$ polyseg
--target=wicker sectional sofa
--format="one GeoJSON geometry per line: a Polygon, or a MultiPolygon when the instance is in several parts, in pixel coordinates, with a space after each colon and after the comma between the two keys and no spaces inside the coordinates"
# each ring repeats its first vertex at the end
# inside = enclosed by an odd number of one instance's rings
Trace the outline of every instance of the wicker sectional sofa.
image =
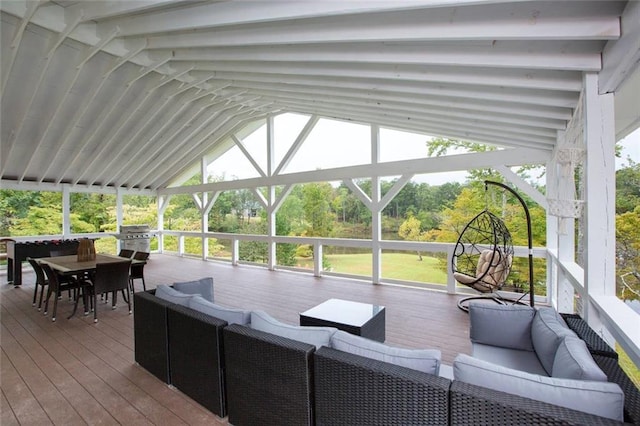
{"type": "Polygon", "coordinates": [[[151,290],[134,294],[135,361],[165,383],[175,387],[220,417],[228,416],[229,422],[235,425],[316,425],[449,424],[453,425],[502,424],[591,424],[598,425],[621,424],[615,421],[562,407],[480,387],[324,346],[320,347],[237,324],[229,325],[224,321],[159,298],[151,290]]]}

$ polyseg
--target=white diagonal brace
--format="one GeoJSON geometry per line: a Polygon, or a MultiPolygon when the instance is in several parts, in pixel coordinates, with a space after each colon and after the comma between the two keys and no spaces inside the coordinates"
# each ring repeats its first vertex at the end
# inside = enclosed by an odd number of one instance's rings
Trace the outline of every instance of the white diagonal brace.
{"type": "Polygon", "coordinates": [[[271,207],[270,206],[271,210],[270,209],[269,213],[276,213],[280,208],[295,186],[295,184],[289,184],[284,187],[284,188],[271,207]]]}
{"type": "Polygon", "coordinates": [[[514,184],[517,188],[523,192],[537,203],[543,208],[547,210],[548,206],[548,202],[546,197],[542,194],[535,188],[525,180],[521,178],[518,174],[514,173],[511,169],[503,165],[493,167],[502,174],[506,179],[514,184]]]}
{"type": "Polygon", "coordinates": [[[252,191],[255,195],[257,199],[263,207],[264,209],[268,211],[270,206],[269,207],[269,203],[262,193],[259,189],[260,188],[252,188],[252,191]]]}
{"type": "Polygon", "coordinates": [[[214,191],[216,192],[211,193],[209,198],[204,209],[204,214],[208,215],[213,206],[221,193],[220,191],[214,191]]]}
{"type": "Polygon", "coordinates": [[[380,201],[378,207],[380,211],[385,208],[402,189],[406,184],[408,182],[413,178],[414,174],[405,174],[400,177],[389,190],[380,201]]]}
{"type": "Polygon", "coordinates": [[[343,182],[349,187],[356,197],[362,201],[365,206],[371,210],[373,204],[371,198],[355,183],[353,179],[345,179],[343,182]]]}
{"type": "Polygon", "coordinates": [[[202,213],[203,205],[202,201],[198,193],[191,193],[192,197],[196,205],[200,212],[201,213],[202,213]]]}
{"type": "Polygon", "coordinates": [[[234,135],[231,136],[231,137],[233,141],[243,153],[245,156],[250,162],[256,170],[262,177],[266,177],[266,173],[264,172],[260,166],[249,152],[241,141],[234,135]]]}
{"type": "Polygon", "coordinates": [[[279,175],[282,171],[290,162],[311,132],[319,120],[318,116],[313,115],[309,119],[299,134],[296,139],[287,152],[275,170],[274,175],[279,175]]]}

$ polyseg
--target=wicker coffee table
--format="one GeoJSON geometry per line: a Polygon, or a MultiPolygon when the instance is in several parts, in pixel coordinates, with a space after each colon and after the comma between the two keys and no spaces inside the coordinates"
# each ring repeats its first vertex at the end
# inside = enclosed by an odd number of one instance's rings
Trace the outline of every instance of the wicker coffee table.
{"type": "Polygon", "coordinates": [[[369,304],[338,299],[330,299],[302,313],[301,312],[299,322],[301,326],[328,326],[337,328],[346,332],[382,342],[385,340],[385,307],[383,306],[369,304]]]}

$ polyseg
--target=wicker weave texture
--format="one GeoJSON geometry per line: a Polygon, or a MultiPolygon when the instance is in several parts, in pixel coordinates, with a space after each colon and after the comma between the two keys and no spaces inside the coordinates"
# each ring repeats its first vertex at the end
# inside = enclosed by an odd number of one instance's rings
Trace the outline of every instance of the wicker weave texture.
{"type": "Polygon", "coordinates": [[[625,421],[636,425],[640,425],[640,389],[632,382],[624,371],[620,367],[617,361],[610,357],[595,355],[593,357],[599,366],[605,373],[610,381],[618,384],[623,391],[625,396],[624,407],[625,421]]]}
{"type": "Polygon", "coordinates": [[[135,361],[144,368],[166,383],[171,384],[169,366],[169,359],[167,325],[167,308],[171,303],[155,297],[155,290],[147,292],[139,292],[134,294],[134,331],[135,361]]]}
{"type": "Polygon", "coordinates": [[[224,329],[224,338],[229,422],[235,426],[272,425],[313,425],[313,354],[315,346],[233,324],[224,329]]]}
{"type": "Polygon", "coordinates": [[[168,308],[169,352],[171,378],[172,384],[178,389],[220,417],[226,416],[224,377],[223,330],[227,322],[179,305],[173,305],[168,308]]]}
{"type": "Polygon", "coordinates": [[[428,374],[324,347],[314,355],[314,375],[316,394],[316,421],[318,425],[448,425],[449,404],[448,399],[449,380],[428,374]]]}
{"type": "Polygon", "coordinates": [[[623,424],[613,420],[522,397],[477,386],[457,381],[453,381],[450,392],[451,416],[451,425],[467,425],[471,426],[484,425],[618,425],[623,424]]]}
{"type": "Polygon", "coordinates": [[[571,329],[586,343],[589,350],[592,355],[598,355],[611,357],[617,360],[618,356],[614,349],[609,346],[581,317],[575,314],[561,314],[561,315],[569,327],[571,329]]]}

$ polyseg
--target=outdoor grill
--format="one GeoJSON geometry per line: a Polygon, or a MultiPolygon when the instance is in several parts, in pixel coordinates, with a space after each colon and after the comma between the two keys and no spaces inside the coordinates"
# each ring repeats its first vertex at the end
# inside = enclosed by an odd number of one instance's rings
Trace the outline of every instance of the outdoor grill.
{"type": "Polygon", "coordinates": [[[143,252],[150,252],[150,239],[157,235],[151,231],[149,225],[127,225],[120,227],[120,233],[115,235],[116,238],[120,240],[120,249],[126,249],[143,252]]]}

